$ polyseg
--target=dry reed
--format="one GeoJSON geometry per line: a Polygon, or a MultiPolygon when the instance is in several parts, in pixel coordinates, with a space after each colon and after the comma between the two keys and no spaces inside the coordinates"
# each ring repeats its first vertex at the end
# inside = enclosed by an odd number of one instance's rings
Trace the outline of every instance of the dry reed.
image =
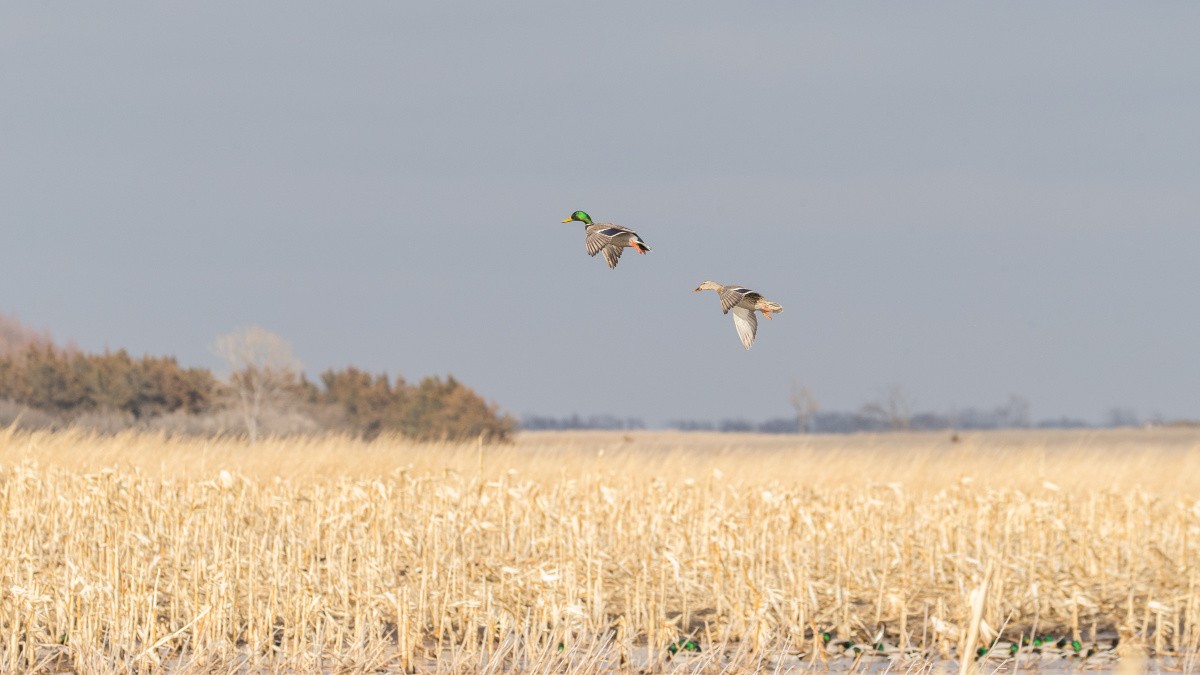
{"type": "Polygon", "coordinates": [[[512,446],[418,445],[395,439],[269,439],[253,445],[237,440],[172,439],[146,434],[23,433],[9,429],[0,439],[0,671],[472,671],[599,672],[660,669],[692,672],[865,666],[885,660],[928,664],[977,644],[984,655],[971,666],[1002,663],[1001,644],[1030,659],[1115,658],[1107,646],[1119,634],[1121,654],[1147,654],[1186,669],[1200,650],[1197,552],[1200,516],[1200,432],[1191,429],[965,434],[957,443],[944,434],[778,437],[664,433],[525,434],[512,446]],[[1067,644],[1032,649],[1049,633],[1067,644]]]}

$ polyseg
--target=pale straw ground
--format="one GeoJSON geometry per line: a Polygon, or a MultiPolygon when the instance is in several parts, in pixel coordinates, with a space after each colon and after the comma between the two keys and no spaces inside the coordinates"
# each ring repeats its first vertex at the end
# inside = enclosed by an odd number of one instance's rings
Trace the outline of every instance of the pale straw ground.
{"type": "Polygon", "coordinates": [[[828,436],[769,436],[659,432],[522,434],[513,446],[417,445],[396,439],[276,439],[260,442],[0,431],[0,672],[731,672],[823,669],[892,672],[1107,669],[1195,669],[1200,666],[1200,430],[1192,428],[1099,431],[1046,431],[828,436]]]}

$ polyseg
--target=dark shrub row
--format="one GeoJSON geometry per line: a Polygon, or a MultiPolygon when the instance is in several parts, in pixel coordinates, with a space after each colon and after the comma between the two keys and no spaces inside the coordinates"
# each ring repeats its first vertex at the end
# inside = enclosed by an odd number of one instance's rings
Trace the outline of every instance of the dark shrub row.
{"type": "MultiPolygon", "coordinates": [[[[115,425],[162,429],[167,419],[179,430],[209,429],[219,433],[241,432],[237,391],[205,368],[182,368],[173,357],[132,357],[123,350],[94,354],[57,348],[46,341],[38,341],[0,355],[0,399],[11,412],[3,423],[19,418],[39,426],[61,426],[75,421],[104,419],[103,428],[110,431],[115,425]]],[[[394,383],[385,375],[374,375],[352,368],[322,373],[319,385],[297,376],[263,403],[259,423],[266,433],[293,433],[297,430],[350,432],[370,437],[389,432],[420,440],[508,440],[515,427],[515,421],[454,378],[427,377],[414,386],[399,378],[394,383]],[[288,420],[273,428],[270,420],[288,420]]]]}

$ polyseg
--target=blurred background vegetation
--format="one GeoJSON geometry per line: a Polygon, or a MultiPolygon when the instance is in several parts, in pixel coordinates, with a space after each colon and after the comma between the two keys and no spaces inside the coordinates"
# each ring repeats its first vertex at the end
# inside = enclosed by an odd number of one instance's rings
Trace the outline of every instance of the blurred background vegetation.
{"type": "Polygon", "coordinates": [[[219,375],[205,368],[181,367],[173,356],[132,356],[123,350],[86,353],[72,345],[57,346],[48,333],[37,331],[8,316],[0,313],[0,425],[34,429],[76,427],[109,433],[132,428],[193,435],[244,435],[253,440],[261,436],[327,433],[346,433],[371,438],[385,432],[423,441],[482,439],[489,441],[509,441],[517,422],[454,377],[428,377],[410,385],[402,377],[368,373],[352,367],[322,372],[317,382],[308,380],[285,340],[256,326],[218,337],[213,347],[229,369],[219,375]]]}

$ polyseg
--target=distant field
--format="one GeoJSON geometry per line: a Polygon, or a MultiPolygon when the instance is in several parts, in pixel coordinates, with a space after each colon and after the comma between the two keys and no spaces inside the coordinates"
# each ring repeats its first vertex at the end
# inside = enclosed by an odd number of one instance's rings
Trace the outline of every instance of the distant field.
{"type": "Polygon", "coordinates": [[[367,442],[338,438],[246,442],[0,431],[0,671],[83,672],[277,670],[472,672],[484,669],[602,672],[660,668],[682,671],[872,667],[914,670],[991,647],[975,664],[987,673],[1014,657],[1023,665],[1108,667],[1121,655],[1127,665],[1151,656],[1167,667],[1194,668],[1200,644],[1200,429],[776,436],[673,432],[527,433],[508,446],[418,445],[391,438],[367,442]]]}

